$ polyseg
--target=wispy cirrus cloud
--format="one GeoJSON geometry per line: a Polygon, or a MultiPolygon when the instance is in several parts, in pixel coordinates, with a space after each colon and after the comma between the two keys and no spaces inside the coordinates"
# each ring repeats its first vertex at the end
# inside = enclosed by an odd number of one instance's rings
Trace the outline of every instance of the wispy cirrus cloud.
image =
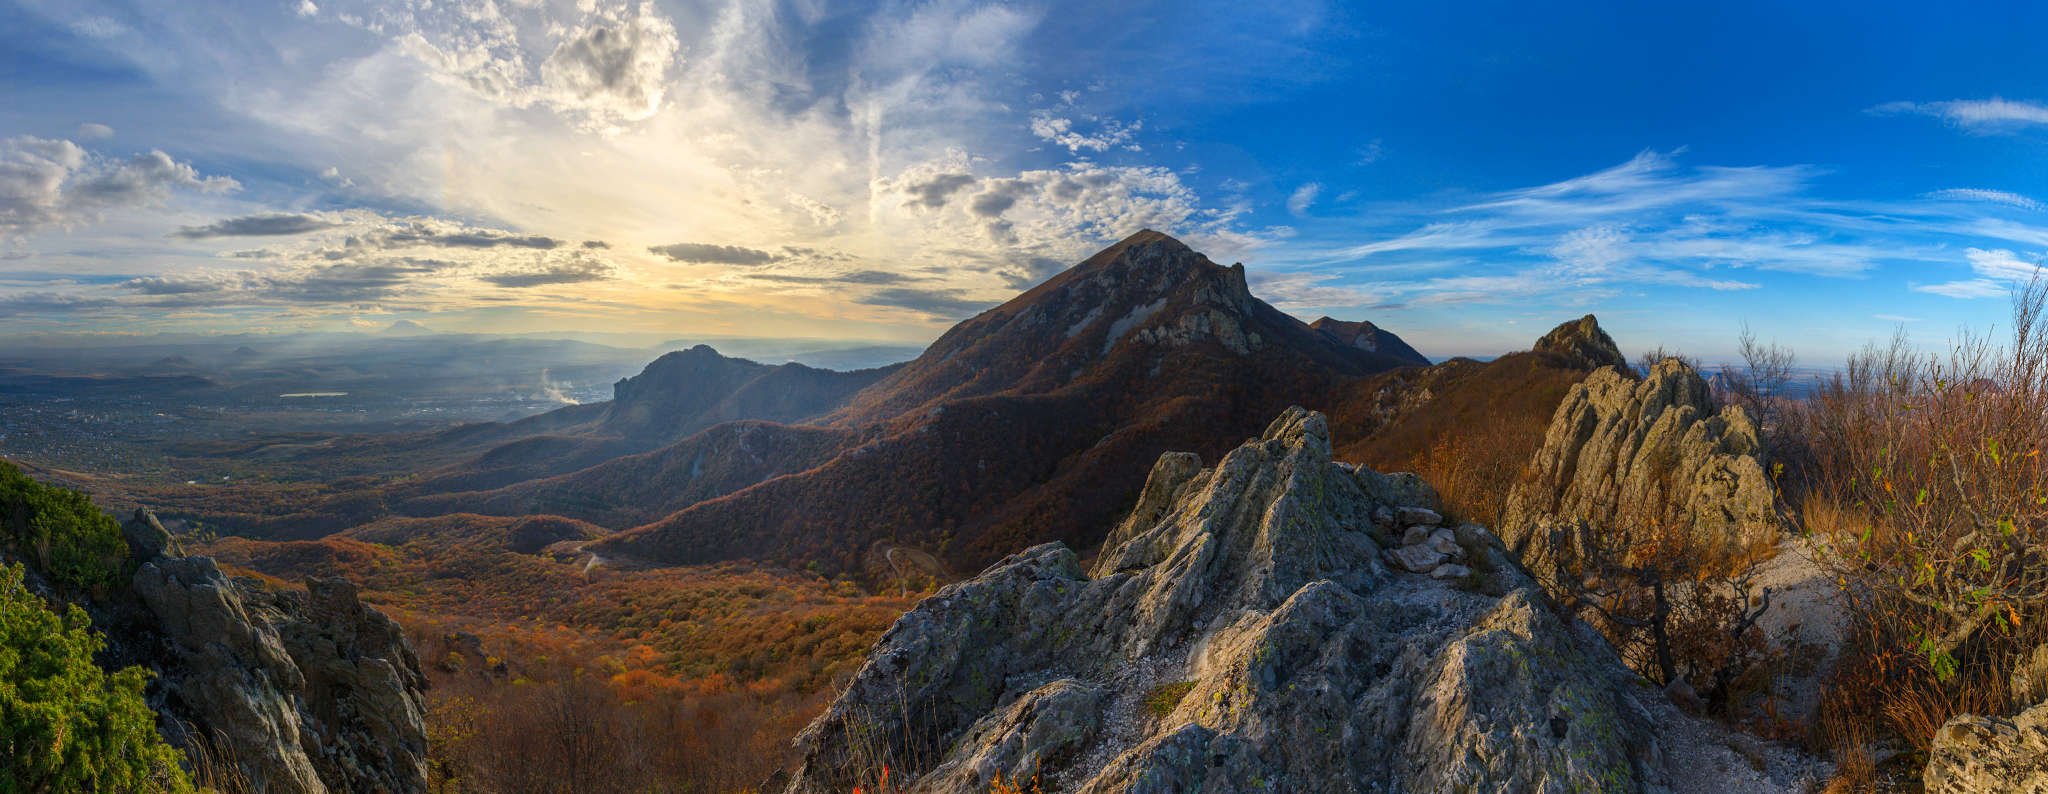
{"type": "Polygon", "coordinates": [[[2048,271],[2044,271],[2044,258],[2039,256],[2024,258],[2011,250],[1968,248],[1965,252],[1965,258],[1976,277],[1970,279],[1912,286],[1912,290],[1951,298],[1966,299],[2001,298],[2009,296],[2015,288],[2039,277],[2048,277],[2048,271]]]}
{"type": "Polygon", "coordinates": [[[1894,115],[1907,114],[1934,117],[1972,133],[1989,133],[2008,132],[2039,125],[2048,125],[2048,105],[2027,101],[2017,101],[1995,97],[1987,99],[1923,102],[1901,101],[1889,102],[1869,108],[1867,112],[1876,115],[1894,115]]]}
{"type": "Polygon", "coordinates": [[[1322,191],[1323,187],[1319,182],[1310,182],[1300,186],[1291,193],[1286,203],[1287,208],[1290,213],[1298,217],[1306,215],[1311,206],[1315,203],[1322,191]]]}
{"type": "Polygon", "coordinates": [[[1420,305],[1518,301],[1540,296],[1581,301],[1627,288],[1653,286],[1729,291],[1756,289],[1760,283],[1735,272],[1762,270],[1837,277],[1856,277],[1897,252],[1870,247],[1825,232],[1825,222],[1796,220],[1788,216],[1823,210],[1799,198],[1816,170],[1805,166],[1759,167],[1683,166],[1675,153],[1644,152],[1619,165],[1552,183],[1503,191],[1442,207],[1378,205],[1367,210],[1371,224],[1387,233],[1366,242],[1304,253],[1302,267],[1349,275],[1348,282],[1367,285],[1371,293],[1420,305]]]}
{"type": "Polygon", "coordinates": [[[2039,201],[2024,195],[2007,191],[1987,189],[1963,188],[1951,188],[1926,193],[1923,197],[1936,200],[1985,202],[2034,211],[2042,211],[2048,207],[2039,201]]]}
{"type": "MultiPolygon", "coordinates": [[[[2048,230],[2012,212],[2040,212],[2042,204],[2022,194],[1986,189],[1948,189],[1896,201],[1840,201],[1814,196],[1811,183],[1824,172],[1806,165],[1734,167],[1685,165],[1680,152],[1644,152],[1622,164],[1565,180],[1440,203],[1378,203],[1350,222],[1351,237],[1364,228],[1368,241],[1320,248],[1315,226],[1290,245],[1288,270],[1317,274],[1318,297],[1338,301],[1346,288],[1376,301],[1418,306],[1470,303],[1587,302],[1658,288],[1728,292],[1761,289],[1769,272],[1824,279],[1864,279],[1887,268],[1923,275],[1957,267],[1956,246],[1966,246],[1970,278],[1912,285],[1920,293],[1971,298],[2005,294],[2013,280],[2032,273],[2032,260],[2012,250],[2048,248],[2048,230]]],[[[1363,304],[1330,303],[1319,309],[1363,304]]]]}

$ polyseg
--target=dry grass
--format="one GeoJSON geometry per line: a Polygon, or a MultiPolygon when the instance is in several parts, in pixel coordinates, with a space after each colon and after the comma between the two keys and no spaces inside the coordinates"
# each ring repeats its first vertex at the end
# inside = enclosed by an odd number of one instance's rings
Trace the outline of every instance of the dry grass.
{"type": "Polygon", "coordinates": [[[2048,281],[2039,280],[2016,296],[2009,339],[1996,345],[1984,337],[1963,337],[1940,356],[1918,354],[1903,335],[1852,357],[1845,372],[1825,383],[1815,397],[1785,417],[1803,446],[1794,456],[1802,521],[1826,551],[1824,560],[1844,594],[1853,619],[1851,641],[1825,701],[1815,740],[1847,758],[1872,741],[1890,737],[1923,750],[1941,724],[1961,713],[2002,713],[2011,706],[2007,679],[2017,661],[2048,636],[2048,466],[2041,458],[2048,439],[2048,281]]]}

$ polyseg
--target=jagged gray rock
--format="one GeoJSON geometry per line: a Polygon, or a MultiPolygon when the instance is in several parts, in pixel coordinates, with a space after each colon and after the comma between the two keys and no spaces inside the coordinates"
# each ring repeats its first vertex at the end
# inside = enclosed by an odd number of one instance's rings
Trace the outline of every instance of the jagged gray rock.
{"type": "Polygon", "coordinates": [[[1503,538],[1532,570],[1547,574],[1559,544],[1572,542],[1578,531],[1598,531],[1617,522],[1674,515],[1687,522],[1697,538],[1736,547],[1775,541],[1778,535],[1774,491],[1766,470],[1767,451],[1755,424],[1739,406],[1719,406],[1703,377],[1677,359],[1666,359],[1640,379],[1617,367],[1603,367],[1572,388],[1555,412],[1543,444],[1510,495],[1500,530],[1503,538]]]}
{"type": "Polygon", "coordinates": [[[1536,352],[1547,352],[1565,357],[1588,368],[1610,366],[1625,370],[1628,366],[1627,360],[1612,339],[1599,325],[1596,316],[1589,314],[1577,320],[1559,325],[1539,340],[1532,349],[1536,352]]]}
{"type": "MultiPolygon", "coordinates": [[[[1489,531],[1471,524],[1422,534],[1420,549],[1448,534],[1470,572],[1456,583],[1390,569],[1381,557],[1405,533],[1381,526],[1400,508],[1368,495],[1381,475],[1332,462],[1324,419],[1297,407],[1208,470],[1178,454],[1160,459],[1133,514],[1087,573],[1074,553],[1056,542],[1024,550],[918,604],[887,632],[838,700],[797,738],[803,760],[786,787],[793,794],[845,791],[872,782],[884,766],[912,792],[986,791],[993,778],[1038,779],[1048,791],[1116,792],[1241,791],[1643,791],[1669,788],[1671,744],[1659,738],[1681,716],[1629,671],[1588,628],[1556,613],[1489,531]]],[[[1726,758],[1702,766],[1723,769],[1745,766],[1726,758]]],[[[1695,774],[1708,787],[1725,781],[1695,774]]]]}
{"type": "Polygon", "coordinates": [[[182,557],[182,548],[152,512],[144,508],[137,508],[129,519],[121,524],[122,533],[130,551],[129,558],[136,560],[150,560],[167,553],[182,557]]]}
{"type": "Polygon", "coordinates": [[[2043,702],[2009,719],[1961,716],[1949,720],[1936,734],[1922,779],[1928,794],[1974,794],[1978,792],[2025,792],[2029,794],[2048,792],[2048,702],[2043,702]]]}
{"type": "Polygon", "coordinates": [[[158,674],[152,690],[168,738],[191,752],[202,751],[237,770],[254,790],[270,792],[422,792],[426,791],[425,682],[416,657],[394,621],[361,603],[353,586],[340,580],[310,580],[307,591],[274,591],[255,583],[231,579],[208,557],[158,556],[142,559],[129,587],[138,606],[128,618],[111,622],[125,653],[158,674]]]}

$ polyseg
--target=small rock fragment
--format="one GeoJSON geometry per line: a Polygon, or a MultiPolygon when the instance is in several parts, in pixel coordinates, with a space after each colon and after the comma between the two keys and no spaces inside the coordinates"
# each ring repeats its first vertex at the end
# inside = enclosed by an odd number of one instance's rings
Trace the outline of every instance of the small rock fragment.
{"type": "Polygon", "coordinates": [[[1445,561],[1445,555],[1424,545],[1413,545],[1399,548],[1388,552],[1388,556],[1394,563],[1411,572],[1420,573],[1429,572],[1445,561]]]}
{"type": "Polygon", "coordinates": [[[1440,513],[1427,508],[1411,506],[1405,506],[1397,509],[1397,518],[1403,525],[1416,525],[1435,526],[1441,523],[1443,519],[1440,513]]]}

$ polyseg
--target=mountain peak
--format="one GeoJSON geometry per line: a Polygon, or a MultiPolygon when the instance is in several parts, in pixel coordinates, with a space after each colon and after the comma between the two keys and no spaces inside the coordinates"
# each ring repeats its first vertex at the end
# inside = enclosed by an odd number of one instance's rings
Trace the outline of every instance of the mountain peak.
{"type": "MultiPolygon", "coordinates": [[[[1117,286],[1123,290],[1144,289],[1161,293],[1169,291],[1186,279],[1226,270],[1234,272],[1236,284],[1242,288],[1244,283],[1242,264],[1224,269],[1176,238],[1161,232],[1147,229],[1131,235],[1091,256],[1061,276],[1081,278],[1112,273],[1121,274],[1117,286]]],[[[1240,289],[1244,294],[1248,296],[1248,289],[1240,289]]]]}
{"type": "Polygon", "coordinates": [[[1398,336],[1377,326],[1369,321],[1344,321],[1325,316],[1309,324],[1309,328],[1338,344],[1370,352],[1384,354],[1411,364],[1426,366],[1432,362],[1398,336]]]}
{"type": "Polygon", "coordinates": [[[1600,326],[1595,315],[1588,314],[1578,319],[1561,324],[1539,339],[1532,349],[1537,352],[1549,352],[1580,361],[1594,367],[1605,366],[1628,367],[1627,360],[1613,340],[1600,326]]]}
{"type": "Polygon", "coordinates": [[[431,329],[413,320],[400,319],[382,329],[381,334],[393,336],[400,336],[421,335],[433,333],[431,329]]]}

